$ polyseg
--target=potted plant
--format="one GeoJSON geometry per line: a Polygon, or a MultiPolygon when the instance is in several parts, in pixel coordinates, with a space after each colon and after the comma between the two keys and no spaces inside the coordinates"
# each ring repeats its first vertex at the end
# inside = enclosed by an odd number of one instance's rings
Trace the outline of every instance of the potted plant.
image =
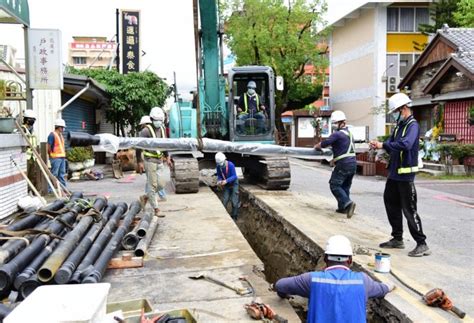
{"type": "Polygon", "coordinates": [[[93,151],[91,147],[75,147],[68,150],[66,157],[68,161],[68,167],[70,171],[77,171],[92,167],[94,164],[93,151]]]}

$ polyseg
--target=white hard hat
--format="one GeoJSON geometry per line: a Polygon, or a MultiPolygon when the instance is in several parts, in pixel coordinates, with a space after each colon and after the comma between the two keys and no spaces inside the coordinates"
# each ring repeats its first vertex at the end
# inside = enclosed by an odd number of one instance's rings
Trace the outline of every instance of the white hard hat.
{"type": "Polygon", "coordinates": [[[142,116],[141,120],[140,121],[139,125],[150,124],[152,123],[150,116],[142,116]]]}
{"type": "Polygon", "coordinates": [[[334,235],[328,239],[326,246],[325,253],[327,255],[353,256],[353,253],[351,243],[348,238],[342,235],[334,235]]]}
{"type": "Polygon", "coordinates": [[[247,88],[257,89],[255,88],[257,87],[255,82],[253,81],[249,81],[247,85],[247,88]]]}
{"type": "Polygon", "coordinates": [[[23,117],[26,118],[36,119],[36,115],[34,111],[30,109],[26,110],[25,110],[23,114],[23,117]]]}
{"type": "Polygon", "coordinates": [[[158,121],[164,121],[165,117],[165,115],[163,109],[159,107],[153,107],[149,115],[151,119],[158,121]]]}
{"type": "Polygon", "coordinates": [[[226,156],[221,152],[217,152],[215,156],[215,160],[217,164],[223,164],[226,159],[226,156]]]}
{"type": "Polygon", "coordinates": [[[64,120],[60,118],[59,118],[55,120],[54,125],[56,127],[64,127],[65,129],[66,125],[66,124],[64,120]]]}
{"type": "Polygon", "coordinates": [[[332,111],[331,117],[331,121],[332,123],[336,123],[341,121],[345,121],[346,120],[346,116],[345,116],[344,112],[337,110],[333,112],[332,111]]]}
{"type": "Polygon", "coordinates": [[[399,108],[405,105],[411,107],[412,100],[405,94],[403,93],[397,93],[395,94],[389,98],[389,103],[388,101],[389,109],[388,114],[390,114],[394,112],[399,108]]]}

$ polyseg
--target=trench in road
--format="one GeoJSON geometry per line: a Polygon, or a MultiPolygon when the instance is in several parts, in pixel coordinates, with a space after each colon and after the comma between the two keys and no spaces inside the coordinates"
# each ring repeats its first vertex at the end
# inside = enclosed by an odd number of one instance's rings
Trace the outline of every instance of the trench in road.
{"type": "MultiPolygon", "coordinates": [[[[264,277],[270,283],[276,282],[279,278],[297,275],[304,272],[318,270],[324,268],[324,253],[323,246],[318,245],[270,207],[263,201],[246,190],[244,185],[240,186],[240,203],[239,218],[236,224],[254,251],[264,264],[264,277]]],[[[368,322],[405,322],[410,321],[403,313],[381,298],[380,300],[368,300],[367,313],[368,322]]],[[[290,302],[302,321],[306,321],[306,302],[300,298],[296,298],[290,302]]],[[[214,191],[222,201],[222,192],[213,187],[214,191]]],[[[363,270],[355,262],[352,267],[357,271],[363,270]]],[[[230,202],[228,212],[231,210],[230,202]]]]}

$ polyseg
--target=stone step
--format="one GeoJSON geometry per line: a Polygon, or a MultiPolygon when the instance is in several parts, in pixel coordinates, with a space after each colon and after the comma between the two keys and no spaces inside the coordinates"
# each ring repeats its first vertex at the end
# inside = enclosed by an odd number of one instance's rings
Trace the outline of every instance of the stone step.
{"type": "Polygon", "coordinates": [[[423,161],[423,168],[426,169],[441,171],[444,171],[445,167],[445,165],[443,164],[432,163],[423,161]]]}

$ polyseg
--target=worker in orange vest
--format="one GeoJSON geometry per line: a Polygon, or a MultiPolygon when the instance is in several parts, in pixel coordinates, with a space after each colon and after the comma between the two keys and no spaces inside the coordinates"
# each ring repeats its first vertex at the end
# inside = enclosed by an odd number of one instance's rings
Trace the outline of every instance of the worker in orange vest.
{"type": "Polygon", "coordinates": [[[52,174],[56,177],[63,186],[66,187],[65,174],[66,176],[66,156],[65,143],[64,139],[63,134],[66,124],[64,120],[59,118],[55,120],[54,127],[55,125],[55,130],[49,134],[47,142],[47,149],[48,151],[52,174]]]}

